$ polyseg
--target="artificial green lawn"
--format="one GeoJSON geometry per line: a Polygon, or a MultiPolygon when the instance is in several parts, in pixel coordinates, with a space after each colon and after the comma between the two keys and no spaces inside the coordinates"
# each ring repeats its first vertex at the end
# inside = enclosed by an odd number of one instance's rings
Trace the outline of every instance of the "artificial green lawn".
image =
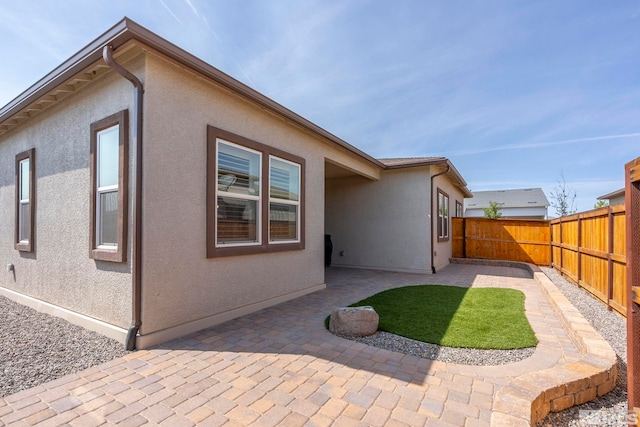
{"type": "Polygon", "coordinates": [[[451,347],[487,349],[513,349],[531,347],[537,345],[537,339],[525,315],[524,304],[525,295],[519,290],[496,288],[466,288],[454,286],[432,285],[420,285],[390,289],[379,293],[356,303],[351,306],[372,306],[380,317],[379,330],[385,331],[416,340],[451,347]]]}

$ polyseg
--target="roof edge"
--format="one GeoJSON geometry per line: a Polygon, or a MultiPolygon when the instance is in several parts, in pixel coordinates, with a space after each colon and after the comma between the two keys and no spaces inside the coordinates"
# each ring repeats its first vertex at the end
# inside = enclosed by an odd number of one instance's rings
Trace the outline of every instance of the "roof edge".
{"type": "Polygon", "coordinates": [[[607,194],[597,197],[597,200],[602,200],[609,199],[617,197],[622,196],[625,194],[625,188],[623,188],[618,190],[617,190],[607,194]]]}
{"type": "Polygon", "coordinates": [[[467,187],[467,183],[459,172],[448,158],[442,157],[421,161],[417,161],[411,162],[409,158],[408,161],[403,163],[399,163],[391,165],[385,165],[384,169],[387,170],[399,169],[415,167],[419,167],[439,165],[448,166],[450,170],[445,174],[452,174],[459,187],[464,194],[464,196],[468,198],[473,196],[472,192],[467,187]]]}
{"type": "Polygon", "coordinates": [[[384,170],[385,165],[371,156],[324,129],[211,65],[184,50],[125,16],[113,26],[88,44],[0,109],[0,123],[10,118],[38,98],[44,95],[91,64],[102,59],[102,48],[106,45],[111,45],[115,50],[130,40],[136,40],[154,49],[185,66],[209,78],[273,112],[295,123],[313,133],[330,141],[384,170]]]}

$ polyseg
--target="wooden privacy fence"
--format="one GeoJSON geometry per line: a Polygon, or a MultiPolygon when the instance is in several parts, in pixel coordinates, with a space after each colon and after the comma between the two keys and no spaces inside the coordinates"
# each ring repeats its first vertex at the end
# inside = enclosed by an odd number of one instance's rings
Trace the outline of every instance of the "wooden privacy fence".
{"type": "Polygon", "coordinates": [[[588,291],[621,314],[626,315],[626,261],[625,206],[621,205],[603,208],[552,220],[551,225],[552,265],[568,279],[588,291]]]}
{"type": "Polygon", "coordinates": [[[543,266],[552,266],[560,272],[570,281],[582,287],[604,302],[609,307],[626,316],[626,268],[625,209],[623,205],[603,208],[548,221],[544,220],[517,220],[474,218],[452,218],[452,257],[521,261],[543,266]]]}
{"type": "Polygon", "coordinates": [[[452,218],[452,256],[460,258],[474,258],[519,261],[546,266],[551,266],[550,241],[550,233],[549,222],[545,220],[522,220],[471,218],[452,218]]]}

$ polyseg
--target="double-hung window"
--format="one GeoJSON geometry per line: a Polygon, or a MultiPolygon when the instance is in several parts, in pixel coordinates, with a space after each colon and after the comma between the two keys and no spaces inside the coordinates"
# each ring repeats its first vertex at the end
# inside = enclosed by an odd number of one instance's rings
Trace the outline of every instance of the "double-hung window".
{"type": "Polygon", "coordinates": [[[445,193],[442,190],[438,189],[438,221],[437,225],[438,241],[445,241],[449,239],[449,196],[445,193]]]}
{"type": "Polygon", "coordinates": [[[304,249],[304,159],[209,125],[208,132],[207,231],[207,257],[227,256],[300,249],[304,249]]]}
{"type": "Polygon", "coordinates": [[[90,163],[91,177],[91,201],[90,257],[96,259],[107,261],[120,262],[126,261],[126,242],[128,183],[127,177],[128,165],[128,128],[127,111],[125,110],[91,125],[91,159],[90,163]]]}
{"type": "Polygon", "coordinates": [[[32,252],[34,248],[34,224],[35,202],[35,148],[16,155],[16,204],[15,245],[15,249],[24,252],[32,252]]]}
{"type": "Polygon", "coordinates": [[[300,204],[300,172],[301,168],[300,164],[288,161],[274,156],[270,156],[270,177],[269,222],[269,242],[277,244],[298,241],[300,232],[299,208],[300,204]]]}
{"type": "Polygon", "coordinates": [[[221,247],[255,245],[261,244],[261,224],[260,220],[261,202],[261,175],[262,153],[224,140],[217,140],[217,215],[216,246],[221,247]]]}
{"type": "Polygon", "coordinates": [[[462,218],[463,216],[463,204],[456,200],[456,217],[458,218],[462,218]]]}

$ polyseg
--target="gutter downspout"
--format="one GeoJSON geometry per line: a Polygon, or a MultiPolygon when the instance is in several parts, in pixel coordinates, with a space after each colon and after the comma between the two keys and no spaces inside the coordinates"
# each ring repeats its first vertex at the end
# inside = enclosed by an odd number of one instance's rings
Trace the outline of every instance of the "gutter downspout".
{"type": "MultiPolygon", "coordinates": [[[[434,212],[434,178],[438,177],[438,176],[446,174],[450,170],[450,166],[447,162],[445,170],[431,176],[431,206],[430,210],[431,220],[431,242],[430,246],[431,255],[430,260],[431,258],[431,264],[432,274],[436,274],[436,270],[434,264],[434,212]]],[[[435,229],[437,231],[437,223],[435,229]]]]}
{"type": "Polygon", "coordinates": [[[136,349],[136,339],[141,323],[141,316],[142,258],[141,249],[142,241],[142,148],[143,134],[142,130],[143,116],[143,99],[144,89],[142,84],[138,78],[115,61],[112,56],[113,50],[112,46],[106,44],[103,49],[103,58],[106,64],[123,77],[131,82],[134,87],[134,120],[136,144],[133,165],[135,170],[134,187],[135,195],[133,203],[133,229],[134,239],[132,243],[133,260],[132,267],[132,322],[126,338],[126,349],[130,351],[136,349]]]}

